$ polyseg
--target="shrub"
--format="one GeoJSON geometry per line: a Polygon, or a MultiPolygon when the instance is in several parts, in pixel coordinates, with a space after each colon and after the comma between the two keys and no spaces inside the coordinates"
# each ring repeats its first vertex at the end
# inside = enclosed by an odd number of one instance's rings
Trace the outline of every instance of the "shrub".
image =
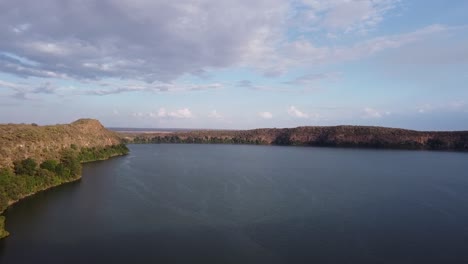
{"type": "Polygon", "coordinates": [[[4,216],[0,216],[0,238],[3,238],[9,235],[9,234],[5,229],[4,231],[5,222],[5,218],[4,216]]]}
{"type": "Polygon", "coordinates": [[[14,168],[15,174],[20,175],[28,175],[32,176],[35,174],[37,166],[37,162],[33,159],[32,158],[28,158],[21,161],[15,161],[14,164],[14,168]]]}
{"type": "Polygon", "coordinates": [[[56,168],[58,164],[58,162],[54,160],[47,160],[45,161],[40,164],[40,168],[43,169],[45,169],[52,172],[55,172],[56,168]]]}

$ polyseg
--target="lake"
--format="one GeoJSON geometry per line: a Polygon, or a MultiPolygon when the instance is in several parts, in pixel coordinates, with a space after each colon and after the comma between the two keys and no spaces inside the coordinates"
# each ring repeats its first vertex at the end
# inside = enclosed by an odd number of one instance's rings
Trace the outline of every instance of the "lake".
{"type": "Polygon", "coordinates": [[[233,145],[129,145],[131,153],[126,156],[84,165],[82,180],[43,192],[26,199],[7,210],[7,229],[12,235],[0,243],[0,264],[15,263],[468,263],[468,153],[413,151],[233,145]]]}

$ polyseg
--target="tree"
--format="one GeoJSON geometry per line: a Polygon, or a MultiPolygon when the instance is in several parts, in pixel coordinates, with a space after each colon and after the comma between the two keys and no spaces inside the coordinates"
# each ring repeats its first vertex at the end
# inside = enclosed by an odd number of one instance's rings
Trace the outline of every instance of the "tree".
{"type": "Polygon", "coordinates": [[[57,175],[64,178],[68,178],[70,175],[70,170],[63,165],[65,164],[59,163],[56,167],[55,171],[57,175]]]}
{"type": "Polygon", "coordinates": [[[37,162],[33,159],[32,158],[28,158],[21,161],[15,161],[14,164],[14,168],[15,174],[20,175],[28,175],[32,176],[35,174],[37,166],[37,162]]]}
{"type": "Polygon", "coordinates": [[[54,160],[47,160],[45,161],[40,164],[40,168],[45,169],[52,172],[55,172],[56,167],[58,164],[58,162],[54,160]]]}
{"type": "Polygon", "coordinates": [[[73,151],[67,150],[63,152],[61,160],[61,165],[62,163],[64,167],[69,169],[70,173],[70,175],[75,176],[81,174],[81,164],[78,155],[73,151]]]}

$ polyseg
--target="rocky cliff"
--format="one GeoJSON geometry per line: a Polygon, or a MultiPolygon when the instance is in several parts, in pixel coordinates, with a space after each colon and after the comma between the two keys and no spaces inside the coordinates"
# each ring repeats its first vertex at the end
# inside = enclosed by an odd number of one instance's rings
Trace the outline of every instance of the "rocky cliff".
{"type": "Polygon", "coordinates": [[[120,133],[121,137],[128,142],[139,143],[208,143],[253,144],[294,145],[357,147],[390,148],[395,149],[420,149],[443,150],[453,150],[468,151],[468,131],[442,132],[429,132],[409,130],[393,128],[361,126],[331,126],[329,127],[304,127],[277,129],[260,129],[231,131],[225,130],[205,130],[185,132],[163,133],[120,133]]]}
{"type": "Polygon", "coordinates": [[[38,126],[34,124],[0,124],[0,168],[5,167],[12,167],[13,161],[28,158],[33,158],[39,162],[49,159],[59,159],[61,150],[69,148],[73,145],[78,148],[87,147],[103,147],[120,144],[121,140],[117,134],[104,128],[98,120],[90,119],[80,119],[70,124],[65,124],[45,126],[38,126]]]}

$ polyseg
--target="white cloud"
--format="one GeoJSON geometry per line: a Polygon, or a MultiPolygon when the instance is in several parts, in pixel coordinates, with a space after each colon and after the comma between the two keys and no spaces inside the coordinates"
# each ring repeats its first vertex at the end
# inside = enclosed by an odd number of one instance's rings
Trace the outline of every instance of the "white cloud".
{"type": "Polygon", "coordinates": [[[22,89],[27,88],[27,86],[16,83],[9,82],[1,80],[0,81],[0,87],[2,87],[16,90],[17,89],[22,89]]]}
{"type": "Polygon", "coordinates": [[[34,42],[26,44],[26,48],[33,50],[34,50],[40,53],[44,53],[49,55],[62,56],[66,56],[70,54],[71,50],[64,45],[59,44],[57,43],[37,42],[34,42]]]}
{"type": "Polygon", "coordinates": [[[268,119],[272,119],[273,117],[272,113],[270,112],[259,112],[258,114],[261,118],[268,119]]]}
{"type": "Polygon", "coordinates": [[[157,112],[146,112],[148,113],[140,112],[136,112],[132,114],[132,116],[137,117],[146,117],[158,119],[162,120],[169,119],[190,119],[194,117],[192,113],[188,108],[184,108],[173,111],[168,111],[164,108],[160,108],[157,112]]]}
{"type": "Polygon", "coordinates": [[[363,117],[366,118],[382,118],[380,117],[391,115],[391,112],[387,111],[380,111],[373,108],[367,107],[363,109],[363,117]]]}
{"type": "Polygon", "coordinates": [[[218,114],[217,110],[213,110],[209,113],[208,117],[216,119],[221,119],[223,117],[219,112],[218,114]]]}
{"type": "Polygon", "coordinates": [[[417,110],[419,114],[420,113],[422,114],[432,110],[435,107],[430,104],[425,104],[420,106],[419,106],[417,110]]]}
{"type": "Polygon", "coordinates": [[[157,115],[153,114],[155,113],[150,113],[150,116],[152,116],[160,118],[169,118],[186,119],[191,118],[194,116],[193,115],[189,109],[187,108],[180,109],[175,111],[168,112],[165,108],[160,108],[157,113],[157,115]]]}
{"type": "Polygon", "coordinates": [[[468,105],[466,101],[462,100],[455,100],[457,101],[452,101],[433,104],[429,103],[423,104],[418,106],[417,108],[417,112],[422,114],[426,113],[435,112],[463,112],[467,110],[468,110],[468,105]]]}
{"type": "Polygon", "coordinates": [[[297,108],[294,106],[290,106],[287,111],[290,116],[300,118],[308,118],[309,116],[309,115],[301,111],[297,108]]]}
{"type": "Polygon", "coordinates": [[[12,31],[17,34],[20,34],[28,30],[31,26],[32,25],[25,23],[27,24],[20,24],[16,26],[14,26],[12,27],[12,31]]]}
{"type": "Polygon", "coordinates": [[[372,108],[367,107],[364,109],[365,117],[375,118],[379,118],[382,117],[382,114],[378,111],[372,108]]]}

